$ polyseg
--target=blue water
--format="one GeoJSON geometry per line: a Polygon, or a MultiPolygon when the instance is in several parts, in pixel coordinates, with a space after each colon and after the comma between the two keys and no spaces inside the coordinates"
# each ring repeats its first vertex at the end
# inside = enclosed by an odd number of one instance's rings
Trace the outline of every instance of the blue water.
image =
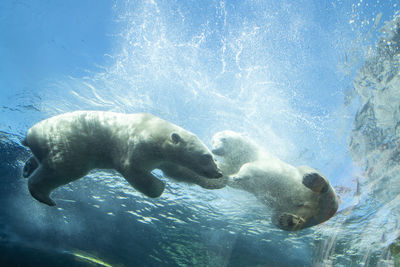
{"type": "Polygon", "coordinates": [[[386,88],[398,88],[397,27],[395,22],[380,31],[386,22],[393,21],[398,7],[397,1],[268,1],[15,1],[0,1],[0,135],[0,263],[5,266],[89,266],[94,263],[76,255],[90,255],[114,266],[374,266],[393,266],[393,259],[387,248],[399,233],[394,215],[397,210],[396,164],[386,159],[395,156],[399,117],[394,103],[388,112],[381,107],[398,100],[396,91],[386,88]],[[30,152],[19,143],[28,128],[40,120],[58,114],[79,109],[104,110],[123,112],[150,112],[194,132],[209,147],[213,133],[227,129],[243,132],[285,161],[295,165],[309,165],[321,171],[336,188],[342,199],[338,215],[321,225],[294,233],[282,231],[271,224],[269,210],[248,193],[227,187],[219,190],[206,190],[194,185],[181,184],[161,177],[167,184],[166,192],[159,199],[149,199],[134,190],[115,173],[97,171],[54,192],[57,206],[52,208],[37,202],[29,195],[25,179],[21,179],[21,169],[30,152]],[[361,110],[367,106],[371,112],[364,116],[361,110]],[[389,186],[391,199],[383,196],[389,186]],[[393,41],[377,41],[391,35],[393,41]],[[375,146],[370,145],[375,140],[383,140],[375,146]]]}

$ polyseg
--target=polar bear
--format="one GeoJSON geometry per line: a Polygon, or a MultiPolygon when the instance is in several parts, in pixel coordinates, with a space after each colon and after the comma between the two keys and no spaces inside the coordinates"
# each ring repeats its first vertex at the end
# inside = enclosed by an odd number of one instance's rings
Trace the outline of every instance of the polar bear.
{"type": "Polygon", "coordinates": [[[53,207],[56,203],[50,198],[50,194],[54,189],[85,176],[92,169],[98,168],[105,169],[115,169],[137,190],[149,197],[157,197],[161,195],[165,187],[164,183],[151,174],[151,170],[156,169],[162,169],[162,164],[166,162],[183,167],[203,177],[210,178],[219,178],[223,175],[217,166],[213,156],[207,147],[193,134],[178,126],[150,114],[126,114],[97,111],[75,111],[50,118],[36,124],[29,129],[23,143],[30,148],[34,156],[28,159],[23,170],[23,177],[29,177],[28,186],[31,195],[37,200],[53,207]]]}
{"type": "Polygon", "coordinates": [[[239,133],[227,130],[216,133],[212,139],[212,152],[217,156],[218,164],[224,175],[223,179],[208,179],[182,168],[178,168],[171,166],[165,168],[165,174],[170,177],[197,184],[207,189],[218,189],[227,186],[246,191],[252,194],[261,202],[269,207],[273,213],[272,222],[282,229],[291,231],[313,226],[329,219],[334,215],[338,207],[338,200],[335,192],[327,179],[319,172],[309,167],[295,167],[282,161],[262,148],[249,138],[239,133]]]}

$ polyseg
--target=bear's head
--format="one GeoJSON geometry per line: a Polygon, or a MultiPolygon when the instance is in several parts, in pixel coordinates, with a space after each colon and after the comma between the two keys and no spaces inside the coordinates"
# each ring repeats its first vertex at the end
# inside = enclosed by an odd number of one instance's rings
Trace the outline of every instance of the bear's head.
{"type": "Polygon", "coordinates": [[[170,134],[170,138],[168,144],[169,148],[167,149],[169,152],[166,158],[170,161],[176,164],[184,167],[198,174],[207,178],[218,178],[222,177],[222,174],[216,163],[215,159],[209,150],[200,140],[197,136],[189,132],[183,131],[176,131],[170,134]]]}
{"type": "Polygon", "coordinates": [[[239,133],[228,130],[218,132],[213,136],[212,141],[212,151],[215,155],[222,156],[227,156],[233,154],[239,154],[243,152],[246,152],[250,150],[254,150],[252,141],[243,135],[239,133]]]}
{"type": "Polygon", "coordinates": [[[224,162],[232,168],[234,167],[238,169],[244,164],[248,162],[256,160],[259,156],[259,150],[255,144],[247,137],[239,133],[227,130],[219,132],[213,135],[212,142],[212,153],[223,158],[224,162]]]}

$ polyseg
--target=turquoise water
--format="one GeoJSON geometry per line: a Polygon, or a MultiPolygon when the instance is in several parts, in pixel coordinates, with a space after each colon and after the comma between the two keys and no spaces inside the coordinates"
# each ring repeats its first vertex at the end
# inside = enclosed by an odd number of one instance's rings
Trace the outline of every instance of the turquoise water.
{"type": "Polygon", "coordinates": [[[172,1],[9,1],[0,3],[0,168],[0,261],[3,265],[38,266],[82,266],[107,264],[119,266],[363,266],[393,266],[394,260],[387,247],[398,237],[398,169],[398,38],[398,1],[172,1]],[[42,119],[58,114],[79,109],[106,110],[130,113],[150,112],[194,132],[209,147],[213,133],[227,129],[245,133],[282,159],[294,165],[309,165],[321,171],[333,184],[341,198],[338,214],[324,224],[297,232],[284,232],[271,224],[269,210],[248,193],[227,187],[219,190],[209,190],[164,179],[167,183],[166,191],[159,199],[149,199],[132,189],[115,173],[97,171],[54,192],[55,208],[45,206],[33,200],[27,189],[26,180],[21,178],[21,167],[30,154],[20,143],[28,128],[42,119]]]}

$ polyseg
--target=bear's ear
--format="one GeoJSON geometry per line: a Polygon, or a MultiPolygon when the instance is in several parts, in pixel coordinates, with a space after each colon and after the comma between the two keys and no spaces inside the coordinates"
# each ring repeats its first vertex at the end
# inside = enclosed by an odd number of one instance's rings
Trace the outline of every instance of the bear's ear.
{"type": "Polygon", "coordinates": [[[171,138],[174,144],[175,144],[179,143],[182,139],[180,135],[177,133],[172,133],[171,136],[171,138]]]}

